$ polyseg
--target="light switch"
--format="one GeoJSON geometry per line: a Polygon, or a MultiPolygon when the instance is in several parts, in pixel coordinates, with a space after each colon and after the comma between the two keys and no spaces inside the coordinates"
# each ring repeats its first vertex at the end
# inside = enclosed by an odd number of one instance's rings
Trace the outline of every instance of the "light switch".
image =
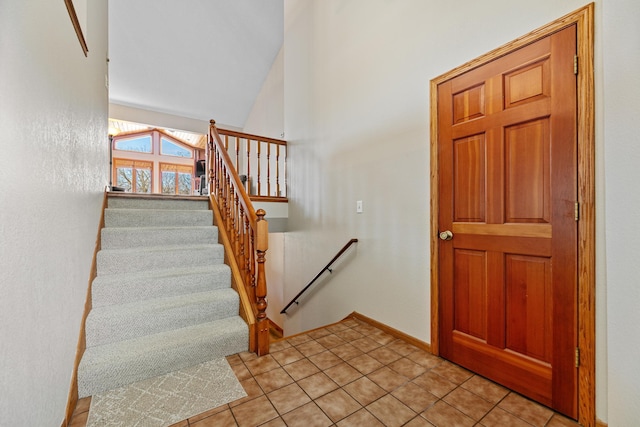
{"type": "Polygon", "coordinates": [[[358,200],[356,203],[356,213],[363,213],[363,202],[362,200],[358,200]]]}

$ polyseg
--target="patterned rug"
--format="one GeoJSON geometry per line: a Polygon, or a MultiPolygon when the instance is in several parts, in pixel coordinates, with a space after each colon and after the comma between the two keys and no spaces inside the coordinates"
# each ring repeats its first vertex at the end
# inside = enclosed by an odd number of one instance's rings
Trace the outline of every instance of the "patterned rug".
{"type": "Polygon", "coordinates": [[[247,396],[225,358],[221,358],[153,378],[148,379],[92,396],[88,420],[86,427],[164,427],[232,401],[247,396]]]}

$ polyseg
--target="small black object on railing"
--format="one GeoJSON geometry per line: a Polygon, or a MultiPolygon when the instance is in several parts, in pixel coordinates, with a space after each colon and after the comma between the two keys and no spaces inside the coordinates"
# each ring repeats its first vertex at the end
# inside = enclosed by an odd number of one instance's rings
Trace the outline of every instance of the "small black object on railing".
{"type": "Polygon", "coordinates": [[[305,287],[288,303],[280,313],[281,314],[286,314],[287,309],[293,304],[298,304],[298,299],[325,271],[329,271],[329,273],[332,273],[330,266],[353,244],[358,242],[358,239],[352,238],[336,255],[305,287]]]}

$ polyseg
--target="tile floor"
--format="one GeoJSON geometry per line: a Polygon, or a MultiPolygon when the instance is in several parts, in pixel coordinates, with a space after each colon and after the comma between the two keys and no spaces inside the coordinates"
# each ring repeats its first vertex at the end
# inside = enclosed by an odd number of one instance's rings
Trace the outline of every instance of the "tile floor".
{"type": "MultiPolygon", "coordinates": [[[[454,426],[565,427],[578,426],[575,422],[500,386],[392,336],[379,329],[355,319],[350,319],[333,325],[272,343],[270,354],[259,358],[251,353],[237,354],[226,358],[249,396],[179,422],[171,427],[224,427],[229,426],[252,427],[303,426],[307,427],[390,426],[454,426]]],[[[85,427],[90,397],[78,402],[70,427],[85,427]]]]}

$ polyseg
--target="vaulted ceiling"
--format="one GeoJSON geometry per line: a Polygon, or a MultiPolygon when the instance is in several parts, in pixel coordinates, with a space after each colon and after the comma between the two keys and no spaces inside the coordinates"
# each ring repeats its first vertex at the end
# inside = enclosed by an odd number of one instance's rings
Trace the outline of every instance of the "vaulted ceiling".
{"type": "Polygon", "coordinates": [[[109,0],[109,72],[110,102],[117,104],[202,120],[215,119],[218,123],[242,128],[248,116],[260,89],[283,42],[283,0],[109,0]]]}

